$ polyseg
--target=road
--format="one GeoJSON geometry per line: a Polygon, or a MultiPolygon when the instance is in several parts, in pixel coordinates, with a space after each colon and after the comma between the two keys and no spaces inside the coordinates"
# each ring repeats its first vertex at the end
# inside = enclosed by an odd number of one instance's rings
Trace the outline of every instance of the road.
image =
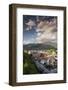
{"type": "Polygon", "coordinates": [[[57,70],[55,69],[49,70],[42,64],[37,60],[33,59],[32,59],[36,66],[38,70],[42,73],[56,73],[57,70]]]}

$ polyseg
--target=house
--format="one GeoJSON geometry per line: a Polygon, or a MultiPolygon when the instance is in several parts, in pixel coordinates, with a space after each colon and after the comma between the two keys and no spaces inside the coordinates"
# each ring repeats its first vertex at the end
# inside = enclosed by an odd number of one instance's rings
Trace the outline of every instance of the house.
{"type": "Polygon", "coordinates": [[[49,56],[48,60],[47,61],[47,65],[49,65],[54,66],[56,61],[55,62],[55,58],[53,56],[49,56]]]}

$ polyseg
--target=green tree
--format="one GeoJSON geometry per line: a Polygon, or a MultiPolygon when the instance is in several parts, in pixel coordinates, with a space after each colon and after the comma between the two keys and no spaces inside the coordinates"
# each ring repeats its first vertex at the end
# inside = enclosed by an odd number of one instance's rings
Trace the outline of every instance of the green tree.
{"type": "Polygon", "coordinates": [[[34,74],[38,73],[38,71],[34,63],[31,59],[31,55],[30,55],[26,53],[24,53],[23,58],[23,74],[34,74]]]}

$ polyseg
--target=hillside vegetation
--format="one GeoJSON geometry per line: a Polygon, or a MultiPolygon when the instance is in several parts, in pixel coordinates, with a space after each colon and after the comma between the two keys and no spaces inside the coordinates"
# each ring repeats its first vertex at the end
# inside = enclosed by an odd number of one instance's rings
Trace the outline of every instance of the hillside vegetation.
{"type": "Polygon", "coordinates": [[[23,63],[23,74],[34,74],[38,73],[38,71],[35,65],[31,59],[31,55],[29,55],[26,53],[22,54],[24,55],[23,58],[24,56],[23,63]]]}

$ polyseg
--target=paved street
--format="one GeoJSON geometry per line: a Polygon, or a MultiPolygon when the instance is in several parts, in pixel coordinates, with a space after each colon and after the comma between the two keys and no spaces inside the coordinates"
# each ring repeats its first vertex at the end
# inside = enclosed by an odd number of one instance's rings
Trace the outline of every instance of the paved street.
{"type": "Polygon", "coordinates": [[[44,65],[39,62],[39,60],[34,60],[33,58],[33,61],[35,64],[38,70],[42,73],[56,73],[57,70],[56,69],[48,70],[44,65]]]}

